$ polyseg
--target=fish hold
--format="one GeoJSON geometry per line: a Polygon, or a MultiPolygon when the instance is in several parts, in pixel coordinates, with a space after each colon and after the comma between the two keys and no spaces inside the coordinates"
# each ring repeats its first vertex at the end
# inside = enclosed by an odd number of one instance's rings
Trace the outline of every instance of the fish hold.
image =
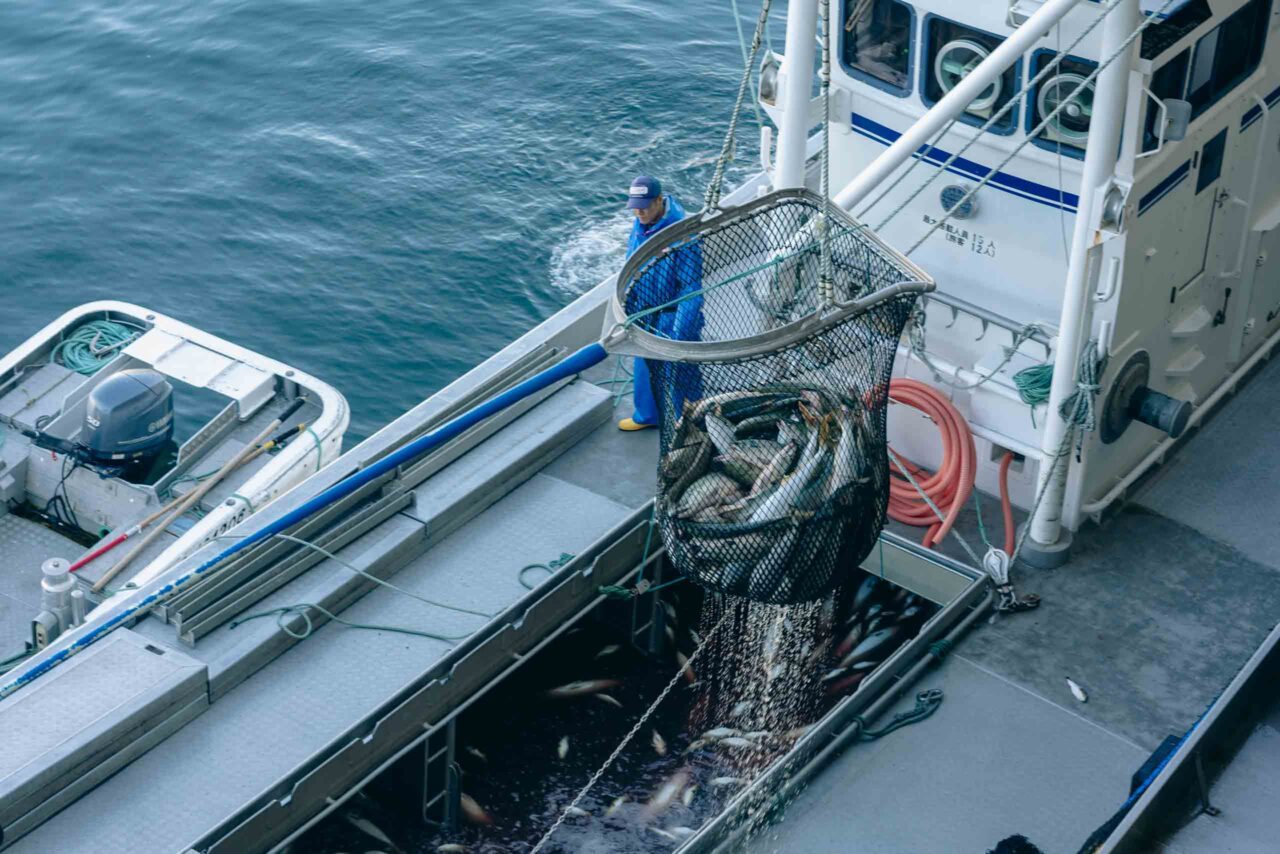
{"type": "Polygon", "coordinates": [[[726,475],[718,473],[711,473],[700,478],[692,483],[684,493],[675,512],[676,517],[691,518],[701,510],[728,503],[741,497],[740,491],[735,481],[726,475]]]}
{"type": "Polygon", "coordinates": [[[848,667],[861,662],[873,660],[882,660],[888,657],[898,644],[900,636],[903,634],[898,626],[891,626],[869,634],[841,661],[839,666],[848,667]]]}
{"type": "Polygon", "coordinates": [[[687,785],[690,777],[688,770],[680,769],[658,788],[645,807],[645,812],[648,817],[653,817],[670,807],[687,785]]]}
{"type": "Polygon", "coordinates": [[[469,821],[474,824],[483,825],[492,825],[494,822],[492,818],[475,800],[465,793],[460,793],[460,803],[463,816],[469,821]]]}
{"type": "Polygon", "coordinates": [[[546,697],[557,699],[569,699],[607,691],[622,685],[619,679],[597,679],[572,682],[546,691],[546,697]]]}

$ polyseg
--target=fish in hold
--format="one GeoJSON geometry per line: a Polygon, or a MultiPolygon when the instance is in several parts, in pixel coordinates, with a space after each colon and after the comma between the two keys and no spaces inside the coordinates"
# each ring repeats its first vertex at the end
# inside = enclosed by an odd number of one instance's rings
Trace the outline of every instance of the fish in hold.
{"type": "Polygon", "coordinates": [[[690,775],[688,770],[682,768],[665,781],[655,792],[645,806],[645,813],[647,817],[653,817],[666,810],[679,796],[688,784],[690,775]]]}
{"type": "Polygon", "coordinates": [[[681,797],[682,804],[687,807],[691,806],[698,788],[698,785],[691,785],[684,790],[681,797]]]}
{"type": "Polygon", "coordinates": [[[483,763],[487,764],[488,762],[487,756],[479,749],[473,746],[467,746],[465,749],[466,752],[483,763]]]}
{"type": "Polygon", "coordinates": [[[655,728],[652,732],[651,744],[658,756],[665,756],[668,751],[667,742],[655,728]]]}
{"type": "Polygon", "coordinates": [[[590,817],[589,811],[571,804],[570,806],[565,809],[564,814],[569,817],[580,818],[590,817]]]}
{"type": "Polygon", "coordinates": [[[439,854],[466,854],[468,848],[464,845],[456,843],[446,843],[437,846],[434,850],[439,854]]]}
{"type": "Polygon", "coordinates": [[[603,693],[597,693],[592,695],[601,701],[619,708],[623,708],[623,704],[611,695],[603,693]]]}
{"type": "Polygon", "coordinates": [[[609,644],[604,647],[596,654],[595,658],[600,658],[611,655],[617,652],[622,647],[618,644],[609,644]]]}
{"type": "Polygon", "coordinates": [[[680,667],[686,681],[692,684],[697,682],[696,675],[688,663],[688,658],[677,650],[675,654],[677,662],[680,667]]]}
{"type": "Polygon", "coordinates": [[[685,826],[676,826],[668,828],[668,832],[677,839],[687,839],[696,834],[696,831],[692,828],[685,826]]]}
{"type": "Polygon", "coordinates": [[[460,803],[463,816],[469,821],[474,824],[481,825],[494,825],[494,820],[480,804],[471,797],[465,793],[460,793],[460,803]]]}
{"type": "Polygon", "coordinates": [[[567,735],[561,738],[557,746],[557,752],[558,758],[562,760],[565,759],[569,752],[570,740],[567,735]]]}
{"type": "Polygon", "coordinates": [[[735,786],[741,786],[747,782],[744,778],[733,776],[721,776],[712,778],[708,784],[714,788],[721,788],[735,786]]]}
{"type": "Polygon", "coordinates": [[[850,667],[860,662],[874,660],[883,660],[891,654],[903,638],[899,626],[890,626],[867,635],[852,651],[841,660],[839,667],[850,667]]]}
{"type": "Polygon", "coordinates": [[[545,696],[555,699],[567,699],[602,693],[622,685],[619,679],[595,679],[577,681],[556,687],[547,691],[545,696]]]}
{"type": "Polygon", "coordinates": [[[615,799],[606,810],[604,814],[606,817],[614,815],[629,799],[624,795],[615,799]]]}
{"type": "Polygon", "coordinates": [[[401,848],[394,843],[384,831],[368,819],[348,811],[344,816],[349,823],[360,831],[396,852],[402,852],[401,848]]]}
{"type": "Polygon", "coordinates": [[[1077,701],[1083,703],[1087,702],[1088,698],[1087,694],[1081,686],[1069,677],[1066,677],[1066,681],[1071,692],[1077,701]]]}

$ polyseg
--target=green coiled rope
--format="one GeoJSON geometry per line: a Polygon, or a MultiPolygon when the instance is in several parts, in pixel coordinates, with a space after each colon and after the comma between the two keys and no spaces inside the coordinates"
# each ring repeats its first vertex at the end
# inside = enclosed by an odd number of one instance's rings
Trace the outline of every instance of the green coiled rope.
{"type": "Polygon", "coordinates": [[[114,358],[118,351],[140,336],[145,329],[130,323],[103,319],[90,321],[81,325],[54,347],[51,356],[52,360],[79,374],[93,375],[114,358]]]}

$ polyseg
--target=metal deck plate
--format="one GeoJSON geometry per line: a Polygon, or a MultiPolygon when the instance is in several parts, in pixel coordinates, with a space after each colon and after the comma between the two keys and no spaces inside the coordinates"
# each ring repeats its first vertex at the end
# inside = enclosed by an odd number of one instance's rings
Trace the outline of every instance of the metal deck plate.
{"type": "MultiPolygon", "coordinates": [[[[885,854],[943,854],[987,851],[1006,836],[1021,833],[1046,852],[1074,851],[1091,829],[1105,820],[1127,793],[1128,776],[1146,759],[1144,751],[1055,705],[954,655],[937,671],[922,677],[917,689],[941,687],[947,700],[931,718],[876,741],[855,746],[832,764],[788,809],[780,823],[764,830],[747,850],[753,852],[779,852],[885,854]]],[[[892,710],[893,714],[913,706],[914,691],[892,710]]]]}
{"type": "Polygon", "coordinates": [[[6,842],[15,838],[14,830],[27,831],[36,821],[29,817],[52,799],[67,800],[86,790],[135,754],[130,747],[164,725],[168,719],[204,702],[206,694],[206,666],[176,651],[154,645],[129,630],[119,630],[82,655],[0,703],[0,817],[6,842]]]}

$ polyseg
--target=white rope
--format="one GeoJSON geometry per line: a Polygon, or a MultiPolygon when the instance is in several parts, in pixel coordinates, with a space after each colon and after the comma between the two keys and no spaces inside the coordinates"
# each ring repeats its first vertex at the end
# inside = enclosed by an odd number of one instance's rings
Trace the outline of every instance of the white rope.
{"type": "MultiPolygon", "coordinates": [[[[1142,22],[1122,43],[1119,48],[1098,65],[1096,69],[1083,79],[1067,97],[1061,100],[1058,106],[1027,134],[1026,138],[1020,143],[975,186],[971,189],[942,217],[932,224],[923,236],[904,253],[909,256],[935,232],[951,219],[955,212],[993,179],[1027,145],[1035,138],[1087,87],[1135,41],[1147,27],[1167,10],[1177,0],[1166,0],[1162,7],[1142,22]]],[[[1111,8],[1127,0],[1115,0],[1111,8]]]]}
{"type": "Polygon", "coordinates": [[[760,16],[757,23],[749,56],[744,64],[744,69],[741,78],[733,112],[720,154],[716,162],[715,169],[704,198],[704,209],[709,210],[719,205],[724,174],[728,163],[732,160],[737,128],[743,103],[748,89],[751,75],[762,40],[772,0],[763,0],[760,16]]]}
{"type": "Polygon", "coordinates": [[[708,643],[719,631],[733,611],[729,608],[683,664],[675,675],[600,767],[562,812],[557,819],[531,850],[529,854],[537,854],[566,820],[569,815],[587,793],[591,790],[678,683],[685,678],[685,673],[708,643]]]}
{"type": "MultiPolygon", "coordinates": [[[[885,217],[876,228],[881,230],[957,160],[979,141],[983,135],[1020,103],[1027,94],[1059,67],[1066,56],[1100,25],[1110,12],[1124,0],[1111,0],[1110,5],[1105,6],[1095,18],[1064,51],[1060,49],[1054,59],[1032,78],[975,132],[972,138],[940,165],[912,194],[885,217]]],[[[1015,154],[1038,135],[1038,129],[1026,138],[1015,150],[1015,154]]],[[[939,133],[939,138],[960,121],[961,117],[957,116],[939,133]]],[[[1059,111],[1084,87],[1085,83],[1058,107],[1059,111]]],[[[969,197],[967,196],[951,208],[956,209],[969,197]]],[[[909,170],[894,182],[894,186],[908,174],[909,170]]],[[[989,174],[988,179],[995,174],[998,168],[989,174]]],[[[886,194],[882,193],[878,200],[886,194]]]]}
{"type": "Polygon", "coordinates": [[[819,287],[819,301],[828,306],[835,302],[835,295],[831,245],[833,226],[831,214],[830,181],[830,136],[831,114],[830,104],[831,64],[831,49],[829,7],[829,0],[820,0],[821,37],[822,59],[820,73],[823,107],[823,143],[821,159],[822,224],[819,287]]]}

